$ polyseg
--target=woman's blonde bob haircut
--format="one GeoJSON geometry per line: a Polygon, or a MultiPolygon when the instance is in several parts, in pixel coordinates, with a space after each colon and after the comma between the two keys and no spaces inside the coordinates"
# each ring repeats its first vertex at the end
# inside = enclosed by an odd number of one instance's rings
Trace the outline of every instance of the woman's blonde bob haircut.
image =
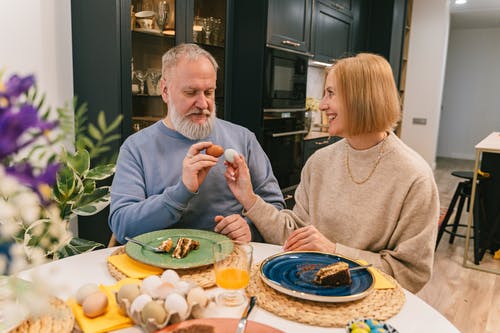
{"type": "Polygon", "coordinates": [[[356,56],[340,59],[330,69],[333,73],[336,85],[336,93],[345,111],[347,132],[352,136],[369,133],[393,130],[400,119],[401,113],[401,105],[397,89],[394,80],[392,70],[388,62],[382,56],[366,53],[361,53],[356,56]]]}

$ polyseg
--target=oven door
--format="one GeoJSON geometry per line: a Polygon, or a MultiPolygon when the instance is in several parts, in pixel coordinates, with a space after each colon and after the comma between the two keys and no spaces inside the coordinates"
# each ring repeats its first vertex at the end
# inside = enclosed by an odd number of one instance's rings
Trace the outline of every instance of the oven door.
{"type": "Polygon", "coordinates": [[[302,164],[304,145],[304,137],[308,131],[305,127],[305,113],[303,109],[269,110],[264,109],[264,114],[263,125],[264,132],[262,145],[264,150],[269,158],[275,175],[279,183],[281,189],[284,190],[299,183],[302,164]]]}

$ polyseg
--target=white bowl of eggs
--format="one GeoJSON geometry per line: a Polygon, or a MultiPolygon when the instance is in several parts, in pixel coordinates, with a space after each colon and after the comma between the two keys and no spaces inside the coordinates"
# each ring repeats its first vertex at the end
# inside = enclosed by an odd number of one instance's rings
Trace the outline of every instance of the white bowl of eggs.
{"type": "Polygon", "coordinates": [[[144,279],[140,285],[134,283],[124,284],[116,294],[116,300],[123,312],[133,320],[135,324],[142,326],[146,332],[154,332],[170,324],[176,323],[191,318],[197,318],[199,313],[208,306],[210,300],[205,290],[191,281],[181,279],[175,271],[171,270],[165,270],[161,276],[152,275],[144,279]]]}

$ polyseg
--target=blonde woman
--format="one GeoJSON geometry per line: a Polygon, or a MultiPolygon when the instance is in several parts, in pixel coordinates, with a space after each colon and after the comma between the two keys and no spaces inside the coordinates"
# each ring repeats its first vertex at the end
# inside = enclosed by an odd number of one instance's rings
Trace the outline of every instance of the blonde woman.
{"type": "Polygon", "coordinates": [[[242,156],[236,157],[234,163],[227,166],[226,179],[232,192],[244,208],[246,216],[252,220],[267,242],[284,244],[284,250],[317,250],[365,260],[397,279],[402,286],[413,292],[420,290],[430,278],[432,270],[439,208],[438,192],[431,169],[422,157],[402,142],[392,131],[400,116],[400,103],[391,68],[387,61],[378,55],[362,53],[339,61],[332,66],[327,75],[320,109],[328,115],[329,134],[339,136],[343,139],[318,151],[309,158],[302,171],[300,183],[295,194],[295,207],[291,210],[278,210],[255,194],[252,188],[248,168],[242,156]]]}

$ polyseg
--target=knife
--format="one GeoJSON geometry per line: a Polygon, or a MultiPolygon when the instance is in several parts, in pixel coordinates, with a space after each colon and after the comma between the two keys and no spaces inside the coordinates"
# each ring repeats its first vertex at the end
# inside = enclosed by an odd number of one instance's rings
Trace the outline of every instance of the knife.
{"type": "Polygon", "coordinates": [[[256,302],[256,296],[252,296],[250,299],[248,304],[244,311],[240,320],[237,327],[236,333],[244,333],[246,327],[247,321],[247,319],[254,306],[256,302]]]}

